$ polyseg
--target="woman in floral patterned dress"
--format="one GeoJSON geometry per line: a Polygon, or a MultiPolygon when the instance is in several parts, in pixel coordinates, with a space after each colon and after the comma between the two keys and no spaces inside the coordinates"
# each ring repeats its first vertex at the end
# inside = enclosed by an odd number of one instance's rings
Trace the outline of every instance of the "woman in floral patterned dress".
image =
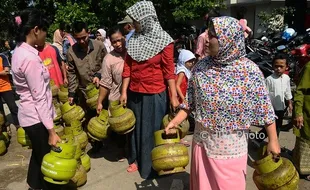
{"type": "Polygon", "coordinates": [[[192,77],[189,81],[189,87],[184,103],[180,105],[182,109],[178,114],[168,125],[166,129],[167,134],[172,133],[172,129],[185,119],[191,111],[195,111],[195,128],[192,152],[191,174],[190,181],[191,190],[229,190],[236,189],[241,190],[246,188],[245,182],[247,158],[247,138],[248,130],[251,125],[265,125],[269,138],[268,149],[268,153],[279,154],[280,150],[275,127],[275,115],[264,82],[263,76],[257,65],[245,57],[245,53],[244,34],[241,26],[236,19],[229,17],[218,17],[211,20],[209,32],[209,40],[207,41],[206,48],[210,56],[203,59],[194,66],[192,73],[192,77]]]}

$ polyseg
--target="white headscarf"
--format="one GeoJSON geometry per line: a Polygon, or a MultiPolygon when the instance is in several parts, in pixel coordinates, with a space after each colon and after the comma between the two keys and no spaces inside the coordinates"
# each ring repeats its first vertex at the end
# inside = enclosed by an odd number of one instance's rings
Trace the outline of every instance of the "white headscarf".
{"type": "Polygon", "coordinates": [[[188,80],[189,78],[190,80],[191,75],[191,71],[187,68],[186,69],[185,63],[190,60],[195,58],[195,56],[192,52],[188,50],[182,49],[180,52],[178,59],[177,68],[176,70],[176,74],[179,74],[180,72],[184,72],[188,80]]]}
{"type": "Polygon", "coordinates": [[[141,27],[141,32],[135,32],[132,36],[128,42],[128,54],[135,60],[139,62],[147,60],[158,54],[160,52],[169,44],[174,41],[169,34],[163,30],[158,20],[157,16],[156,11],[151,1],[141,1],[136,3],[125,11],[130,16],[136,21],[140,23],[141,27]]]}
{"type": "Polygon", "coordinates": [[[103,42],[107,51],[107,53],[109,53],[114,49],[112,45],[111,44],[110,40],[106,37],[106,31],[103,29],[98,29],[97,32],[99,32],[104,39],[104,40],[103,42]]]}
{"type": "Polygon", "coordinates": [[[98,29],[97,32],[99,32],[103,38],[106,38],[106,31],[103,29],[98,29]]]}

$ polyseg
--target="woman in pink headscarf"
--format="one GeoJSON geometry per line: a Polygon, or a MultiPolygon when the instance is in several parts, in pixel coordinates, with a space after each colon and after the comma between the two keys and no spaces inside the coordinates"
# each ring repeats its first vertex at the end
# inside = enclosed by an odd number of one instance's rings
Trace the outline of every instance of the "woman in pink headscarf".
{"type": "Polygon", "coordinates": [[[65,59],[63,52],[63,46],[64,32],[60,32],[62,31],[59,29],[57,29],[54,33],[53,39],[53,43],[52,46],[57,48],[57,50],[56,50],[58,62],[61,67],[61,71],[63,75],[63,82],[64,84],[68,84],[67,73],[67,71],[66,66],[64,61],[65,59]]]}
{"type": "Polygon", "coordinates": [[[63,36],[62,36],[60,31],[58,28],[54,33],[53,39],[53,43],[52,45],[56,47],[57,47],[57,48],[59,51],[61,58],[63,58],[63,45],[62,47],[63,40],[63,36]]]}

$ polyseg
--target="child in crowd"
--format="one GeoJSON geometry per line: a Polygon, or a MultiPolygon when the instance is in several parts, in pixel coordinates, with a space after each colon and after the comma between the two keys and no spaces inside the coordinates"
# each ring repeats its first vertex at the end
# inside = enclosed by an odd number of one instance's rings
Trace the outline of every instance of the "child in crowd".
{"type": "MultiPolygon", "coordinates": [[[[293,106],[292,101],[292,96],[290,84],[290,78],[285,72],[288,68],[287,57],[286,55],[281,53],[281,54],[276,54],[273,60],[273,65],[274,73],[268,77],[267,76],[266,83],[266,84],[273,107],[277,116],[276,125],[277,132],[278,138],[282,127],[283,119],[285,113],[287,109],[288,108],[289,113],[292,113],[293,106]],[[288,106],[287,108],[286,106],[287,104],[288,106]]],[[[258,135],[256,136],[260,138],[253,141],[256,146],[260,146],[260,143],[265,140],[262,136],[267,137],[266,131],[264,127],[262,130],[260,130],[258,135]],[[262,135],[262,133],[264,134],[266,135],[262,135]]]]}
{"type": "MultiPolygon", "coordinates": [[[[177,64],[176,71],[176,88],[179,102],[182,103],[184,100],[188,86],[188,80],[190,79],[191,75],[191,69],[194,65],[195,60],[196,58],[194,54],[191,51],[183,49],[181,50],[180,50],[177,64]]],[[[182,139],[181,142],[182,143],[187,146],[190,146],[190,144],[186,141],[182,139]]]]}
{"type": "Polygon", "coordinates": [[[188,80],[190,79],[191,75],[191,68],[193,67],[195,59],[195,56],[191,51],[183,49],[180,52],[176,69],[176,86],[178,98],[180,103],[182,103],[186,94],[186,92],[188,85],[188,80]]]}

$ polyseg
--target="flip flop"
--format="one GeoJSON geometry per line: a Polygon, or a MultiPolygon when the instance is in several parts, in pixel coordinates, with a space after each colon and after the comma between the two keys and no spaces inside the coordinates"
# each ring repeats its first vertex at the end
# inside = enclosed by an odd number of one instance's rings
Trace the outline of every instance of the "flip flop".
{"type": "Polygon", "coordinates": [[[137,171],[138,170],[138,166],[134,163],[132,164],[130,164],[127,169],[127,172],[131,173],[137,171]]]}

